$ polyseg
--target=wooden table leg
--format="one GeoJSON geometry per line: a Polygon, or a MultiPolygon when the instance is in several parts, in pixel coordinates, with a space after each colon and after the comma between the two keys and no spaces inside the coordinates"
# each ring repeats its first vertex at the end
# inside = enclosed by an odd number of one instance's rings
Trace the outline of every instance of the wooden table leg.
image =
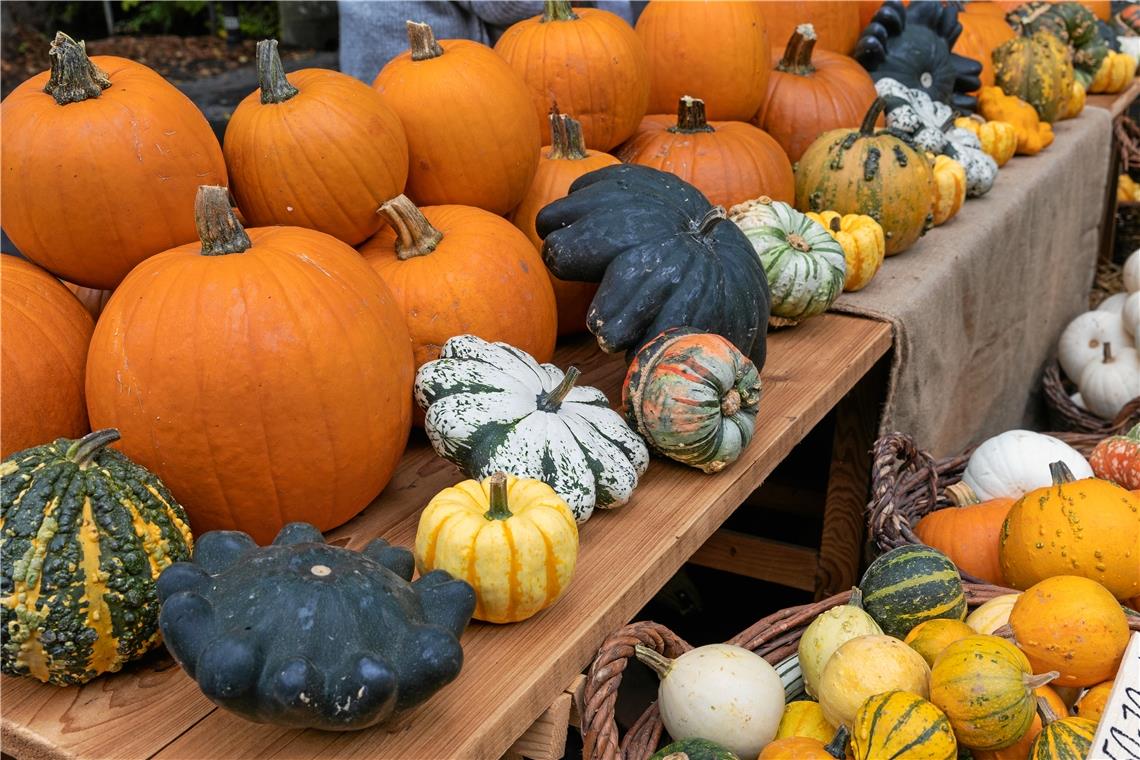
{"type": "Polygon", "coordinates": [[[821,543],[814,595],[818,600],[850,588],[857,583],[862,552],[865,523],[865,509],[869,496],[871,452],[876,435],[887,382],[889,362],[889,355],[871,369],[841,401],[836,408],[831,463],[824,512],[821,543]]]}

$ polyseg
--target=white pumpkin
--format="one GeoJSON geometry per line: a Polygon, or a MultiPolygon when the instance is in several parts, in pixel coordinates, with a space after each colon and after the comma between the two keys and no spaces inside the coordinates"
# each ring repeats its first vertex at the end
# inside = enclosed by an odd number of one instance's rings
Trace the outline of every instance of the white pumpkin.
{"type": "Polygon", "coordinates": [[[1125,262],[1123,268],[1123,278],[1125,289],[1129,293],[1140,291],[1140,249],[1132,252],[1125,262]]]}
{"type": "Polygon", "coordinates": [[[1120,314],[1128,297],[1129,293],[1117,293],[1108,297],[1097,306],[1096,311],[1108,311],[1120,314]]]}
{"type": "Polygon", "coordinates": [[[1091,467],[1081,454],[1064,442],[1050,436],[1028,430],[1010,430],[986,440],[971,454],[961,480],[970,487],[982,502],[998,498],[1019,498],[1029,491],[1053,484],[1049,466],[1051,462],[1064,461],[1076,479],[1092,477],[1091,467]]]}
{"type": "Polygon", "coordinates": [[[746,649],[726,644],[713,644],[695,648],[672,660],[642,645],[635,647],[636,657],[659,675],[658,706],[664,728],[674,740],[701,738],[720,744],[742,758],[755,758],[764,747],[774,739],[785,707],[784,686],[776,670],[760,656],[746,649]]]}
{"type": "Polygon", "coordinates": [[[825,665],[835,651],[846,642],[859,636],[883,634],[882,629],[861,606],[861,592],[856,588],[853,592],[851,601],[847,604],[834,607],[816,616],[802,634],[798,647],[798,653],[805,691],[812,696],[818,696],[818,687],[825,665]]]}
{"type": "Polygon", "coordinates": [[[1079,392],[1075,392],[1068,397],[1076,407],[1082,410],[1086,410],[1087,412],[1087,407],[1084,402],[1083,398],[1079,392]]]}
{"type": "Polygon", "coordinates": [[[1020,592],[996,596],[981,605],[968,615],[965,621],[967,625],[980,634],[990,634],[1007,624],[1014,605],[1020,596],[1020,592]]]}
{"type": "Polygon", "coordinates": [[[1102,357],[1104,343],[1109,342],[1119,346],[1127,345],[1131,342],[1124,330],[1121,315],[1110,311],[1089,311],[1080,315],[1070,322],[1061,335],[1058,347],[1058,356],[1062,369],[1067,377],[1076,383],[1086,365],[1102,357]]]}
{"type": "Polygon", "coordinates": [[[1122,326],[1125,332],[1131,335],[1137,348],[1140,348],[1140,290],[1127,295],[1121,312],[1122,326]]]}
{"type": "Polygon", "coordinates": [[[1118,348],[1106,342],[1101,360],[1089,363],[1085,368],[1078,382],[1078,387],[1088,410],[1099,417],[1108,420],[1114,419],[1126,403],[1140,396],[1140,355],[1134,347],[1118,348]]]}
{"type": "Polygon", "coordinates": [[[436,453],[459,466],[468,477],[482,479],[500,470],[521,478],[544,480],[567,502],[579,523],[588,519],[594,508],[610,508],[626,504],[650,460],[647,445],[612,408],[605,394],[598,389],[573,385],[579,374],[573,367],[565,373],[552,364],[540,364],[523,351],[502,343],[491,343],[471,335],[460,335],[446,341],[437,360],[425,364],[418,370],[413,390],[417,404],[426,411],[424,429],[436,453]]]}
{"type": "Polygon", "coordinates": [[[1129,55],[1134,59],[1140,60],[1140,37],[1121,35],[1117,37],[1120,45],[1121,52],[1129,55]]]}

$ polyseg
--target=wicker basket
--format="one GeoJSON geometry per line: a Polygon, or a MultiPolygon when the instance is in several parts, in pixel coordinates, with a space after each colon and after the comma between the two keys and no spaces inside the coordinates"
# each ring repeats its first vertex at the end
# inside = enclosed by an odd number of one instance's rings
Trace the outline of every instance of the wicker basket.
{"type": "Polygon", "coordinates": [[[1111,261],[1100,260],[1098,263],[1093,285],[1089,295],[1089,309],[1094,310],[1105,300],[1112,295],[1124,292],[1123,273],[1123,267],[1111,261]]]}
{"type": "Polygon", "coordinates": [[[1105,437],[1125,432],[1140,421],[1140,397],[1128,402],[1113,421],[1104,420],[1079,407],[1071,400],[1070,395],[1075,389],[1066,380],[1057,361],[1053,361],[1045,370],[1042,383],[1042,389],[1048,411],[1051,426],[1059,429],[1099,435],[1105,437]]]}

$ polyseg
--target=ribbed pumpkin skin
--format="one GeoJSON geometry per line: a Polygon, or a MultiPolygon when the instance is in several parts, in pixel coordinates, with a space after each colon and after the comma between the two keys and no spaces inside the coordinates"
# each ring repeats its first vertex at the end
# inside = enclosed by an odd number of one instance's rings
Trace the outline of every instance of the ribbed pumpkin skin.
{"type": "Polygon", "coordinates": [[[905,545],[883,554],[869,566],[859,584],[863,594],[863,607],[889,635],[902,638],[915,626],[927,620],[945,618],[962,621],[966,618],[967,606],[959,573],[951,561],[943,554],[931,548],[917,545],[905,545]]]}
{"type": "MultiPolygon", "coordinates": [[[[970,750],[975,760],[1024,760],[1028,757],[1033,744],[1042,727],[1041,719],[1039,714],[1035,714],[1031,725],[1027,732],[1015,743],[1003,749],[987,751],[979,750],[970,750]]],[[[1056,692],[1047,686],[1042,686],[1035,690],[1036,697],[1044,698],[1057,715],[1064,715],[1067,711],[1067,707],[1056,692]]]]}
{"type": "Polygon", "coordinates": [[[840,214],[834,211],[827,210],[820,212],[807,212],[807,216],[821,225],[839,242],[844,251],[846,267],[844,291],[857,291],[867,286],[881,267],[885,254],[885,237],[881,225],[869,216],[858,214],[840,214]]]}
{"type": "Polygon", "coordinates": [[[59,436],[78,437],[89,431],[84,394],[84,376],[88,345],[95,326],[91,316],[60,282],[38,267],[12,255],[0,255],[0,456],[6,457],[14,452],[42,444],[59,436]]]}
{"type": "Polygon", "coordinates": [[[819,37],[818,48],[847,56],[853,52],[863,27],[859,22],[860,10],[858,4],[849,0],[765,0],[761,4],[768,29],[769,40],[776,44],[781,44],[788,39],[797,25],[809,22],[814,26],[819,37]]]}
{"type": "Polygon", "coordinates": [[[589,8],[575,8],[572,13],[576,18],[546,20],[543,14],[518,22],[506,30],[493,48],[520,76],[529,90],[537,117],[542,125],[543,144],[551,143],[551,132],[546,117],[553,103],[581,123],[585,143],[605,152],[617,146],[635,132],[649,105],[649,63],[642,41],[624,19],[607,11],[589,8]]]}
{"type": "Polygon", "coordinates": [[[322,231],[350,245],[360,244],[383,225],[376,207],[402,192],[408,176],[408,143],[401,120],[376,91],[349,75],[322,69],[304,69],[287,75],[288,82],[301,91],[284,102],[262,104],[260,89],[249,94],[236,108],[225,132],[224,155],[231,177],[231,189],[251,226],[292,225],[322,231]]]}
{"type": "Polygon", "coordinates": [[[914,694],[903,691],[891,691],[870,697],[859,709],[853,722],[852,745],[855,760],[878,760],[882,758],[906,758],[916,760],[955,760],[957,756],[957,743],[951,726],[945,714],[930,702],[914,694]]]}
{"type": "Polygon", "coordinates": [[[980,62],[982,66],[980,77],[983,86],[994,86],[994,69],[991,56],[994,49],[1015,36],[1014,31],[1000,15],[990,15],[979,13],[959,13],[957,18],[962,27],[962,31],[954,45],[952,52],[980,62]]]}
{"type": "Polygon", "coordinates": [[[1071,94],[1074,79],[1073,66],[1068,61],[1068,48],[1051,34],[1039,32],[1029,37],[1017,37],[1004,43],[993,51],[995,84],[1007,94],[1017,97],[1033,106],[1042,120],[1051,123],[1062,117],[1071,94]]]}
{"type": "Polygon", "coordinates": [[[983,151],[993,159],[1000,168],[1015,154],[1018,145],[1017,132],[1013,125],[1003,121],[987,121],[983,123],[971,118],[960,117],[954,120],[954,126],[969,130],[978,136],[983,151]]]}
{"type": "Polygon", "coordinates": [[[488,622],[506,623],[522,621],[554,603],[564,593],[575,570],[578,550],[578,532],[573,513],[551,487],[538,480],[506,478],[507,503],[512,514],[504,519],[491,519],[491,479],[463,481],[437,494],[422,511],[416,537],[415,552],[417,571],[445,570],[454,577],[469,582],[475,590],[477,601],[474,618],[488,622]]]}
{"type": "Polygon", "coordinates": [[[705,99],[708,119],[746,121],[754,116],[764,100],[771,64],[764,4],[752,2],[671,2],[667,0],[651,0],[637,19],[636,30],[645,47],[650,69],[650,96],[647,112],[651,114],[670,113],[683,95],[705,99]]]}
{"type": "Polygon", "coordinates": [[[981,504],[969,505],[939,509],[924,516],[914,527],[915,533],[922,542],[946,554],[960,570],[995,585],[1005,585],[999,559],[999,544],[1002,527],[1014,500],[1010,499],[994,499],[981,504]]]}
{"type": "Polygon", "coordinates": [[[410,166],[405,192],[418,206],[454,204],[474,206],[502,215],[516,207],[527,192],[536,169],[542,131],[528,89],[513,69],[489,47],[469,40],[441,40],[442,56],[413,62],[408,50],[387,63],[372,84],[401,118],[408,139],[410,166]]]}
{"type": "Polygon", "coordinates": [[[1098,723],[1082,717],[1064,717],[1045,726],[1034,742],[1028,760],[1086,760],[1089,756],[1098,723]]]}
{"type": "Polygon", "coordinates": [[[95,289],[64,282],[63,284],[71,291],[83,306],[91,315],[94,320],[98,318],[113,292],[112,290],[95,289]]]}
{"type": "Polygon", "coordinates": [[[0,605],[0,623],[5,633],[1,667],[5,674],[27,676],[58,685],[81,684],[100,674],[119,670],[123,664],[151,650],[160,640],[155,582],[161,571],[175,561],[190,559],[192,540],[185,513],[159,479],[114,450],[103,449],[84,467],[67,456],[75,441],[63,439],[19,452],[0,463],[0,551],[6,559],[2,566],[3,601],[0,605]]]}
{"type": "Polygon", "coordinates": [[[286,522],[306,521],[325,531],[348,520],[370,503],[388,481],[403,452],[411,423],[413,368],[411,344],[401,311],[382,280],[353,249],[322,233],[295,227],[247,229],[253,247],[240,254],[204,256],[197,242],[149,259],[125,280],[103,314],[93,336],[86,377],[88,409],[93,423],[122,430],[124,453],[158,473],[188,509],[196,530],[239,529],[266,544],[286,522]]]}
{"type": "Polygon", "coordinates": [[[978,635],[959,640],[949,645],[937,659],[931,671],[930,700],[949,717],[959,743],[971,749],[994,750],[1005,748],[1015,743],[1030,729],[1036,710],[1035,691],[1025,680],[1033,671],[1024,654],[1013,645],[996,636],[978,635]]]}
{"type": "Polygon", "coordinates": [[[935,197],[933,211],[933,224],[939,227],[958,213],[966,196],[966,176],[964,168],[959,162],[945,155],[937,155],[934,160],[933,170],[934,176],[935,197]]]}
{"type": "Polygon", "coordinates": [[[137,263],[148,257],[196,238],[190,209],[199,184],[227,184],[227,174],[220,146],[205,118],[192,101],[149,68],[123,58],[95,55],[91,61],[105,72],[113,85],[94,99],[60,106],[44,89],[50,75],[45,71],[25,81],[9,94],[0,108],[0,212],[5,230],[22,254],[56,275],[82,286],[113,289],[137,263]]]}

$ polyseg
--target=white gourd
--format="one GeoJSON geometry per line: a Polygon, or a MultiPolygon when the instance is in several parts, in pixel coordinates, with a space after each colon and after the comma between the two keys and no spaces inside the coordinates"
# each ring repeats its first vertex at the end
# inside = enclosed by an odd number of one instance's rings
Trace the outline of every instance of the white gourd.
{"type": "Polygon", "coordinates": [[[1132,252],[1125,262],[1123,269],[1123,278],[1125,289],[1129,293],[1140,291],[1140,249],[1132,252]]]}
{"type": "Polygon", "coordinates": [[[1117,293],[1108,297],[1097,306],[1096,311],[1107,311],[1121,314],[1129,293],[1117,293]]]}
{"type": "Polygon", "coordinates": [[[859,636],[882,634],[882,629],[860,605],[862,592],[855,588],[850,603],[832,608],[816,616],[803,633],[798,646],[798,653],[805,691],[812,696],[817,696],[819,682],[827,662],[835,651],[846,642],[859,636]]]}
{"type": "Polygon", "coordinates": [[[1060,336],[1058,347],[1058,358],[1065,375],[1074,382],[1078,381],[1085,366],[1101,357],[1104,343],[1109,342],[1119,346],[1127,345],[1131,342],[1124,330],[1121,315],[1110,311],[1089,311],[1080,315],[1070,322],[1060,336]]]}
{"type": "Polygon", "coordinates": [[[760,656],[744,648],[725,644],[714,644],[695,648],[672,660],[640,644],[635,649],[637,658],[656,672],[659,678],[658,705],[663,725],[673,740],[701,738],[720,744],[742,758],[755,758],[763,748],[774,739],[785,707],[784,686],[776,670],[760,656]]]}
{"type": "Polygon", "coordinates": [[[1121,312],[1122,322],[1122,326],[1125,332],[1131,335],[1136,347],[1140,349],[1140,291],[1128,294],[1121,312]]]}
{"type": "Polygon", "coordinates": [[[1133,347],[1119,348],[1106,342],[1101,360],[1092,362],[1086,366],[1078,382],[1078,387],[1088,410],[1102,419],[1111,420],[1115,418],[1126,403],[1140,396],[1140,353],[1133,347]]]}
{"type": "Polygon", "coordinates": [[[1083,398],[1079,392],[1074,392],[1069,397],[1073,404],[1078,408],[1087,411],[1087,407],[1084,402],[1083,398]]]}
{"type": "Polygon", "coordinates": [[[965,621],[967,625],[980,634],[990,634],[1007,624],[1014,605],[1021,593],[1011,593],[994,597],[981,605],[968,615],[965,621]]]}
{"type": "Polygon", "coordinates": [[[1076,479],[1092,477],[1091,467],[1081,454],[1064,442],[1050,436],[1028,430],[1010,430],[986,440],[971,454],[961,480],[970,487],[982,502],[998,498],[1019,498],[1029,491],[1053,484],[1049,466],[1051,462],[1064,461],[1076,479]]]}

